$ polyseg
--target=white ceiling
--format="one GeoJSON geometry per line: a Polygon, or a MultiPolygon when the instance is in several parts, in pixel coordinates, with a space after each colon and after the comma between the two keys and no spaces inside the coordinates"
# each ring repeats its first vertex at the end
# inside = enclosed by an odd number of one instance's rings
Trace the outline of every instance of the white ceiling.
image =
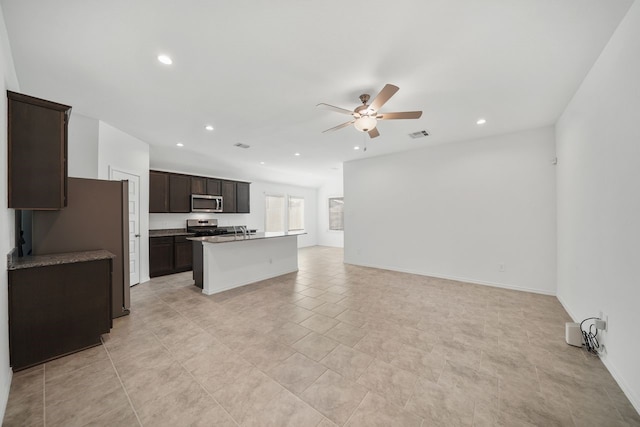
{"type": "Polygon", "coordinates": [[[343,161],[554,124],[629,7],[633,0],[395,0],[342,1],[276,0],[267,1],[201,0],[64,0],[1,0],[21,92],[74,106],[73,112],[100,119],[150,144],[152,166],[240,179],[274,181],[316,187],[329,177],[340,174],[343,161]],[[388,82],[401,88],[381,111],[424,110],[422,119],[379,122],[380,137],[372,140],[350,127],[326,135],[320,132],[348,120],[349,116],[315,108],[320,101],[349,109],[357,107],[360,93],[376,94],[388,82]],[[155,59],[161,52],[173,57],[174,65],[164,66],[155,59]],[[406,134],[426,128],[432,136],[413,140],[406,134]],[[367,151],[353,151],[353,146],[367,142],[367,151]],[[232,146],[238,141],[251,146],[247,151],[232,146]],[[474,122],[484,116],[488,123],[481,127],[474,122]],[[212,124],[216,131],[206,132],[204,124],[212,124]]]}

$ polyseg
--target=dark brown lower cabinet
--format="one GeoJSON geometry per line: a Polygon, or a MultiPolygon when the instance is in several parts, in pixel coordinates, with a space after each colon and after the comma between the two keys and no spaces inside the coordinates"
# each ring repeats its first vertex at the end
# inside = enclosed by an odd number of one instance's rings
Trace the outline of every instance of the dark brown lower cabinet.
{"type": "Polygon", "coordinates": [[[14,371],[20,370],[58,357],[100,344],[101,334],[109,333],[112,325],[111,310],[111,285],[112,259],[104,259],[91,261],[9,270],[9,321],[10,363],[14,371]]]}
{"type": "Polygon", "coordinates": [[[173,273],[174,268],[173,263],[173,237],[150,237],[149,254],[149,261],[150,277],[155,277],[173,273]]]}
{"type": "Polygon", "coordinates": [[[150,277],[155,277],[187,271],[191,270],[193,257],[192,252],[192,243],[184,236],[170,236],[168,237],[150,237],[149,253],[150,253],[149,259],[150,277]]]}
{"type": "Polygon", "coordinates": [[[193,257],[192,246],[192,242],[184,236],[174,236],[174,270],[177,272],[188,271],[192,269],[193,257]]]}

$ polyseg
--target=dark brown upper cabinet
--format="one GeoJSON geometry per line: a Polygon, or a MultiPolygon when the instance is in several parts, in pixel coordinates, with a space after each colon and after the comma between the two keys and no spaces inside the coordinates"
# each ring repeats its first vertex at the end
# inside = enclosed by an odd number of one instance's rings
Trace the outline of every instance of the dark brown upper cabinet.
{"type": "Polygon", "coordinates": [[[215,179],[207,178],[207,192],[206,194],[215,196],[219,196],[222,194],[221,191],[221,181],[217,179],[215,179]]]}
{"type": "Polygon", "coordinates": [[[218,179],[201,177],[191,176],[191,194],[212,195],[217,196],[221,195],[221,181],[218,179]]]}
{"type": "Polygon", "coordinates": [[[236,182],[236,213],[250,213],[250,184],[245,182],[236,182]]]}
{"type": "Polygon", "coordinates": [[[169,211],[169,174],[161,172],[150,171],[150,179],[149,208],[149,213],[165,213],[169,211]]]}
{"type": "Polygon", "coordinates": [[[191,194],[203,194],[223,197],[223,213],[250,213],[250,182],[239,182],[214,178],[187,175],[151,170],[150,178],[149,213],[187,213],[191,211],[191,194]]]}
{"type": "Polygon", "coordinates": [[[191,194],[197,194],[201,195],[208,194],[207,191],[207,179],[203,177],[191,177],[191,194]]]}
{"type": "Polygon", "coordinates": [[[223,213],[236,213],[236,182],[232,181],[221,181],[221,194],[223,198],[223,213]]]}
{"type": "Polygon", "coordinates": [[[68,123],[71,110],[69,106],[13,92],[7,90],[8,106],[8,207],[13,209],[36,210],[57,210],[67,206],[67,153],[68,123]]]}
{"type": "Polygon", "coordinates": [[[169,212],[176,213],[187,213],[191,211],[191,180],[189,176],[185,175],[169,174],[169,212]]]}

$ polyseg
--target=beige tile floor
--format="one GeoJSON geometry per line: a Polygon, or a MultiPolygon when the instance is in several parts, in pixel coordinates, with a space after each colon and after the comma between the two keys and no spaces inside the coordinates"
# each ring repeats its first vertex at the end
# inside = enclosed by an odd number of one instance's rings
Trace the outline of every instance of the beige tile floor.
{"type": "Polygon", "coordinates": [[[103,345],[14,374],[4,425],[29,426],[163,426],[344,426],[619,426],[640,425],[640,418],[600,361],[564,343],[564,322],[570,319],[555,297],[532,294],[343,264],[341,249],[317,247],[300,250],[299,272],[209,297],[202,295],[192,284],[190,272],[159,278],[132,288],[132,315],[116,320],[103,345]]]}

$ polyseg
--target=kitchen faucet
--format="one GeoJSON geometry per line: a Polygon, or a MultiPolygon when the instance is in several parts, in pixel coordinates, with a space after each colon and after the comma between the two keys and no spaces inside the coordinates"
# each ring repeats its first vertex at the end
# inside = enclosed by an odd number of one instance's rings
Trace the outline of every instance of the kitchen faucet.
{"type": "Polygon", "coordinates": [[[234,231],[234,236],[238,237],[237,236],[238,232],[237,233],[237,228],[239,228],[243,235],[243,239],[244,237],[245,239],[249,237],[249,232],[247,226],[234,226],[236,225],[232,226],[234,231]]]}

